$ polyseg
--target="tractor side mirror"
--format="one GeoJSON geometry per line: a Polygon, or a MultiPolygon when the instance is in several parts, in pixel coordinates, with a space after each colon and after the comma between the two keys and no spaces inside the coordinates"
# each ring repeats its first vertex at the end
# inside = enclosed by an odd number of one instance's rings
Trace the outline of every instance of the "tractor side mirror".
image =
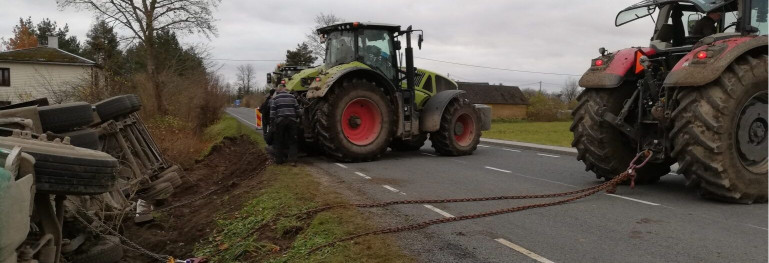
{"type": "Polygon", "coordinates": [[[422,43],[424,39],[423,38],[423,34],[419,34],[418,39],[418,48],[421,50],[422,43]]]}
{"type": "Polygon", "coordinates": [[[266,83],[270,84],[271,82],[272,84],[272,75],[271,73],[267,73],[266,75],[267,79],[266,83]]]}
{"type": "Polygon", "coordinates": [[[325,43],[327,39],[325,34],[320,34],[319,36],[319,40],[321,44],[325,43]]]}
{"type": "Polygon", "coordinates": [[[401,50],[402,46],[401,47],[401,42],[399,40],[395,40],[394,43],[394,49],[397,50],[401,50]]]}
{"type": "Polygon", "coordinates": [[[688,31],[686,32],[691,32],[694,28],[695,24],[702,18],[702,15],[698,13],[696,13],[688,15],[687,20],[687,27],[688,31]]]}

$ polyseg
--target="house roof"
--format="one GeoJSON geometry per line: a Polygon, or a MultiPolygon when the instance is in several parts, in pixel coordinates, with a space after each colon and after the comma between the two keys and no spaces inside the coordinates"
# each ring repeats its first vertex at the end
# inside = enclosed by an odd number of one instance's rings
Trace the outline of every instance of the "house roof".
{"type": "Polygon", "coordinates": [[[492,85],[485,83],[457,82],[459,89],[467,92],[466,96],[472,103],[489,104],[500,104],[523,105],[528,105],[529,101],[528,100],[517,86],[492,85]]]}
{"type": "Polygon", "coordinates": [[[63,64],[86,65],[95,65],[95,62],[59,49],[49,47],[41,46],[32,48],[13,50],[4,52],[0,52],[0,61],[7,62],[41,63],[63,64]]]}

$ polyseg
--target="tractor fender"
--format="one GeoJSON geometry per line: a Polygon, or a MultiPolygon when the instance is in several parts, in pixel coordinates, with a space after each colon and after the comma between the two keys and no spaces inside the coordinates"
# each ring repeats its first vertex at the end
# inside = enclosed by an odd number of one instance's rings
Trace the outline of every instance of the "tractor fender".
{"type": "Polygon", "coordinates": [[[591,62],[591,66],[583,75],[579,81],[579,86],[586,88],[616,88],[622,83],[626,75],[636,63],[636,52],[641,51],[643,55],[650,56],[656,54],[656,50],[649,48],[627,48],[608,55],[597,58],[604,60],[604,65],[600,66],[594,66],[591,62]]]}
{"type": "Polygon", "coordinates": [[[464,90],[446,90],[438,93],[434,96],[428,99],[420,114],[420,130],[424,132],[433,132],[439,130],[441,118],[444,111],[449,102],[460,95],[466,93],[464,90]]]}
{"type": "Polygon", "coordinates": [[[761,36],[747,36],[737,37],[716,41],[710,44],[704,45],[693,50],[683,57],[672,69],[665,79],[663,86],[670,87],[702,86],[717,79],[721,74],[732,62],[745,53],[755,50],[759,52],[767,53],[767,35],[761,36]],[[694,57],[701,51],[707,52],[707,58],[701,59],[694,57]]]}
{"type": "MultiPolygon", "coordinates": [[[[394,94],[393,92],[395,88],[391,82],[387,77],[380,73],[369,68],[361,66],[352,66],[340,69],[331,69],[324,73],[333,75],[329,78],[323,80],[319,83],[312,83],[306,96],[308,98],[317,98],[322,97],[338,82],[346,77],[355,75],[358,76],[375,81],[377,85],[385,89],[385,93],[394,94]]],[[[324,74],[323,72],[319,76],[324,74]]]]}

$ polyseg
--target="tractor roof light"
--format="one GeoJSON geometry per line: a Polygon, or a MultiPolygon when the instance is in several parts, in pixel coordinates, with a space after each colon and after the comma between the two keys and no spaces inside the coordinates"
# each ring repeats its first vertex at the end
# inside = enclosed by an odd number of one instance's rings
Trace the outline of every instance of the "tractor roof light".
{"type": "Polygon", "coordinates": [[[708,53],[706,51],[702,50],[702,51],[697,52],[695,56],[699,59],[702,60],[706,59],[707,57],[708,59],[708,53]]]}
{"type": "Polygon", "coordinates": [[[595,66],[599,67],[604,65],[604,63],[603,59],[596,59],[594,62],[594,66],[595,66]]]}
{"type": "Polygon", "coordinates": [[[353,22],[352,26],[355,28],[356,28],[361,24],[358,22],[353,22]]]}

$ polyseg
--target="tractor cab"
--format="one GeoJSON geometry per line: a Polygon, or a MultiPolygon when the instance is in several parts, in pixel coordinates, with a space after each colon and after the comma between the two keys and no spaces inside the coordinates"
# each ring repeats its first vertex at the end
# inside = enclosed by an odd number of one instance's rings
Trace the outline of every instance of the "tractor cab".
{"type": "MultiPolygon", "coordinates": [[[[364,64],[381,74],[394,83],[398,83],[401,78],[401,73],[406,73],[400,70],[397,52],[401,50],[401,43],[397,37],[413,32],[410,28],[402,32],[400,26],[388,24],[351,22],[332,25],[317,30],[320,37],[326,44],[326,55],[323,66],[328,69],[340,65],[356,62],[364,64]]],[[[420,34],[419,43],[420,47],[422,39],[420,34]]]]}
{"type": "Polygon", "coordinates": [[[650,47],[653,51],[646,55],[654,58],[654,54],[663,55],[668,58],[671,65],[666,65],[671,67],[685,55],[696,47],[701,46],[700,41],[707,37],[713,41],[744,35],[753,34],[765,35],[767,31],[767,2],[763,0],[718,0],[714,1],[680,0],[645,0],[628,7],[618,13],[615,20],[615,26],[621,26],[637,20],[648,18],[655,26],[650,42],[650,47]],[[714,34],[704,35],[695,27],[699,20],[714,22],[715,30],[714,34]]]}

